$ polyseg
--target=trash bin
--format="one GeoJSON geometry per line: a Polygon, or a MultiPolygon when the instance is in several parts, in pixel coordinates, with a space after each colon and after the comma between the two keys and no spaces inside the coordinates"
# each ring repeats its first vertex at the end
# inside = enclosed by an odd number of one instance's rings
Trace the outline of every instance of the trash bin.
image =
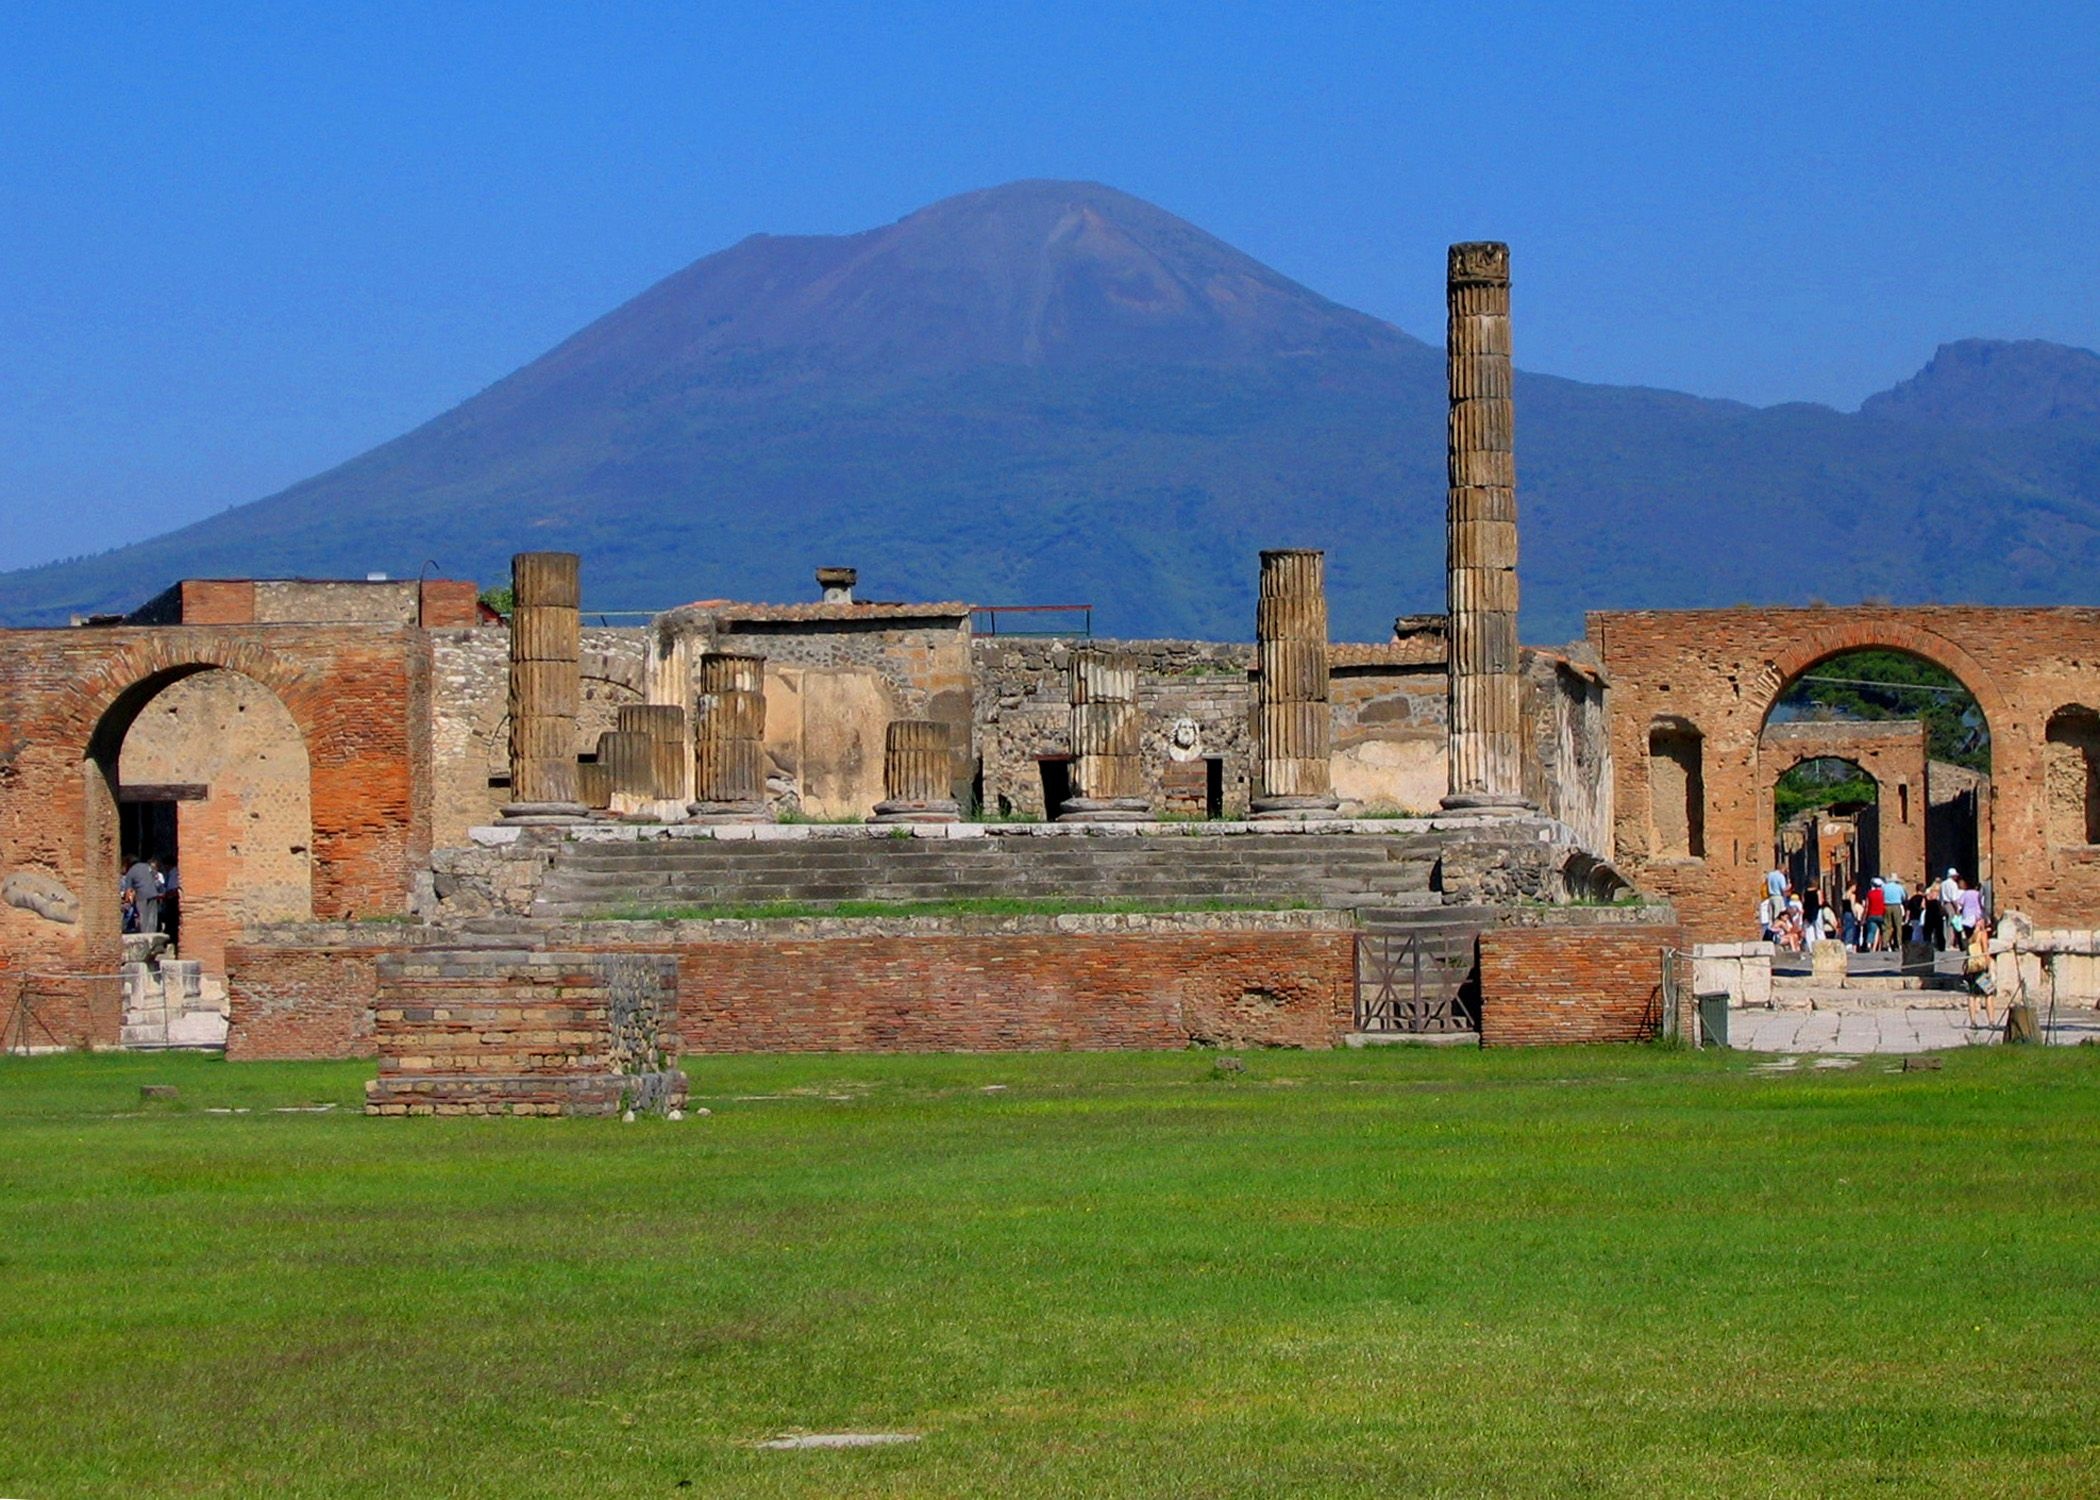
{"type": "Polygon", "coordinates": [[[1728,1028],[1729,994],[1725,991],[1715,992],[1701,992],[1696,995],[1696,1002],[1701,1043],[1703,1047],[1729,1047],[1728,1028]]]}

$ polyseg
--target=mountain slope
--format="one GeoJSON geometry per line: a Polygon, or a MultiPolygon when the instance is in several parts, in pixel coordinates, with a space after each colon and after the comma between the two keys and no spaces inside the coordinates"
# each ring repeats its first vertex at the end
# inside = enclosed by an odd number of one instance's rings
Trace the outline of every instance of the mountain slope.
{"type": "Polygon", "coordinates": [[[1915,423],[1993,430],[2066,420],[2100,423],[2100,354],[2038,340],[2007,342],[1971,339],[1943,345],[1918,375],[1864,401],[1860,413],[1870,417],[1915,423]]]}
{"type": "MultiPolygon", "coordinates": [[[[1164,211],[1096,184],[1022,183],[944,201],[883,229],[842,237],[754,237],[677,273],[455,410],[330,472],[143,545],[0,578],[0,617],[24,623],[131,604],[178,575],[413,573],[428,557],[450,575],[500,581],[512,550],[559,546],[584,553],[587,603],[605,609],[659,607],[695,597],[803,598],[816,563],[855,563],[872,596],[1097,603],[1097,629],[1118,634],[1248,635],[1257,548],[1327,546],[1336,637],[1381,638],[1395,613],[1441,606],[1445,394],[1441,351],[1310,292],[1164,211]]],[[[1859,598],[2069,601],[2100,553],[2100,434],[2076,419],[2009,427],[1841,414],[1819,407],[1754,408],[1662,392],[1521,375],[1517,390],[1526,634],[1541,639],[1579,632],[1582,608],[1859,598]]]]}

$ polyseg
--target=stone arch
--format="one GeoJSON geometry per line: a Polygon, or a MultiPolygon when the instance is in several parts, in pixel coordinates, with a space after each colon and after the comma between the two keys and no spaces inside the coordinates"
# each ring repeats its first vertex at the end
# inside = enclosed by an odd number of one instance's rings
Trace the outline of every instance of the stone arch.
{"type": "Polygon", "coordinates": [[[1920,658],[1954,675],[1976,700],[1994,737],[2009,726],[2013,713],[2004,692],[1976,658],[1950,638],[1916,624],[1899,620],[1864,620],[1853,624],[1835,625],[1806,634],[1769,660],[1766,682],[1759,683],[1765,699],[1758,723],[1760,737],[1769,725],[1772,712],[1785,692],[1806,673],[1833,657],[1861,650],[1892,650],[1920,658]]]}
{"type": "MultiPolygon", "coordinates": [[[[1774,767],[1768,759],[1773,713],[1785,693],[1811,670],[1834,657],[1865,650],[1894,651],[1920,659],[1949,673],[1973,696],[1991,740],[1994,773],[2014,725],[2014,711],[2004,691],[1979,660],[1950,637],[1907,619],[1863,619],[1806,633],[1770,660],[1754,753],[1753,774],[1762,842],[1769,847],[1778,841],[1771,791],[1789,765],[1774,767]]],[[[1914,786],[1897,789],[1888,776],[1874,775],[1886,801],[1893,788],[1903,805],[1881,809],[1882,864],[1900,864],[1906,879],[1923,871],[1931,851],[1926,848],[1926,825],[1932,817],[1925,774],[1921,769],[1914,786]]],[[[1977,879],[1990,880],[1993,871],[1993,819],[1986,797],[1977,810],[1973,857],[1977,879]]]]}
{"type": "Polygon", "coordinates": [[[1760,758],[1759,795],[1771,810],[1774,825],[1772,859],[1787,872],[1797,891],[1830,886],[1828,893],[1841,897],[1847,887],[1893,863],[1914,862],[1923,855],[1922,837],[1906,842],[1899,839],[1897,852],[1884,859],[1889,832],[1883,821],[1894,817],[1889,804],[1891,778],[1876,771],[1876,756],[1850,753],[1841,745],[1797,745],[1774,748],[1769,740],[1760,758]],[[1827,821],[1819,815],[1798,844],[1790,843],[1776,812],[1777,785],[1791,770],[1818,761],[1836,761],[1848,766],[1875,787],[1873,799],[1851,818],[1851,826],[1840,849],[1825,847],[1819,833],[1827,821]]]}
{"type": "Polygon", "coordinates": [[[173,680],[144,704],[127,731],[118,752],[120,810],[157,814],[128,830],[139,854],[177,853],[183,878],[179,939],[180,957],[199,961],[206,976],[225,977],[227,945],[253,923],[312,918],[312,762],[296,722],[276,694],[255,679],[221,668],[211,668],[173,680]]]}
{"type": "Polygon", "coordinates": [[[80,910],[85,971],[96,976],[114,975],[121,961],[121,910],[113,871],[119,852],[120,759],[127,737],[145,709],[171,687],[214,670],[228,672],[259,686],[288,716],[301,756],[307,818],[306,853],[313,853],[311,818],[316,702],[308,677],[258,644],[200,631],[158,633],[144,641],[128,644],[102,660],[75,685],[66,715],[79,748],[82,873],[80,910]]]}

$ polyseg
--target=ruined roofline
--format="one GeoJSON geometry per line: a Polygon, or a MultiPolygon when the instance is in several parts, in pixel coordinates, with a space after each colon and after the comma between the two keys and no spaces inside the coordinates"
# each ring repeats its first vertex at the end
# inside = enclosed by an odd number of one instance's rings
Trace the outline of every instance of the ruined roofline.
{"type": "Polygon", "coordinates": [[[1653,609],[1598,609],[1584,612],[1586,634],[1594,637],[1598,627],[1609,623],[1698,618],[1787,621],[1812,619],[1833,624],[1847,617],[1878,622],[1893,619],[1950,619],[1982,613],[2008,618],[2024,616],[2100,623],[2100,606],[2058,605],[1918,604],[1859,604],[1745,605],[1705,608],[1653,609]]]}
{"type": "Polygon", "coordinates": [[[696,601],[665,611],[665,615],[708,618],[727,628],[739,623],[816,623],[929,619],[947,621],[969,619],[974,607],[958,600],[923,603],[885,602],[816,602],[792,604],[749,603],[715,599],[696,601]]]}

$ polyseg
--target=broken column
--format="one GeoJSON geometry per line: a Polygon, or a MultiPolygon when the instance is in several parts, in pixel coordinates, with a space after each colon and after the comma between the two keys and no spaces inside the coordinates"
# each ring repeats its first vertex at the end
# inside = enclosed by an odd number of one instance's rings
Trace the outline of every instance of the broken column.
{"type": "Polygon", "coordinates": [[[1084,647],[1073,654],[1070,671],[1070,713],[1072,794],[1062,803],[1057,822],[1137,822],[1152,816],[1144,792],[1140,754],[1142,720],[1138,702],[1138,671],[1135,659],[1127,654],[1084,647]]]}
{"type": "Polygon", "coordinates": [[[645,700],[648,705],[674,707],[680,711],[678,760],[680,768],[675,789],[665,794],[686,802],[694,797],[693,777],[694,749],[692,734],[692,635],[658,623],[650,629],[645,667],[645,700]]]}
{"type": "Polygon", "coordinates": [[[710,652],[700,657],[695,714],[695,799],[688,808],[694,817],[713,822],[762,821],[768,817],[763,740],[765,719],[764,657],[710,652]]]}
{"type": "Polygon", "coordinates": [[[951,823],[959,821],[959,807],[953,795],[954,760],[949,726],[933,720],[895,720],[886,725],[884,761],[885,800],[877,804],[869,821],[876,824],[951,823]]]}
{"type": "Polygon", "coordinates": [[[1453,810],[1514,811],[1530,807],[1522,795],[1521,690],[1517,626],[1518,597],[1508,247],[1498,242],[1460,243],[1449,248],[1447,360],[1449,385],[1447,543],[1449,791],[1442,804],[1453,810]]]}
{"type": "Polygon", "coordinates": [[[579,558],[573,553],[518,553],[512,560],[513,613],[510,630],[509,684],[511,799],[501,814],[509,822],[566,822],[585,815],[578,795],[576,734],[581,695],[579,558]]]}
{"type": "Polygon", "coordinates": [[[607,810],[617,817],[637,818],[650,800],[650,780],[652,743],[647,734],[623,728],[601,734],[597,744],[597,763],[603,770],[607,795],[607,810]]]}
{"type": "Polygon", "coordinates": [[[1262,551],[1256,626],[1258,669],[1255,722],[1259,774],[1249,814],[1263,820],[1328,818],[1335,815],[1340,802],[1332,791],[1327,612],[1324,588],[1324,552],[1308,548],[1262,551]]]}
{"type": "Polygon", "coordinates": [[[686,716],[683,709],[668,705],[626,705],[617,710],[615,731],[600,737],[600,760],[609,766],[610,810],[619,815],[653,821],[681,821],[686,811],[684,755],[686,716]]]}

